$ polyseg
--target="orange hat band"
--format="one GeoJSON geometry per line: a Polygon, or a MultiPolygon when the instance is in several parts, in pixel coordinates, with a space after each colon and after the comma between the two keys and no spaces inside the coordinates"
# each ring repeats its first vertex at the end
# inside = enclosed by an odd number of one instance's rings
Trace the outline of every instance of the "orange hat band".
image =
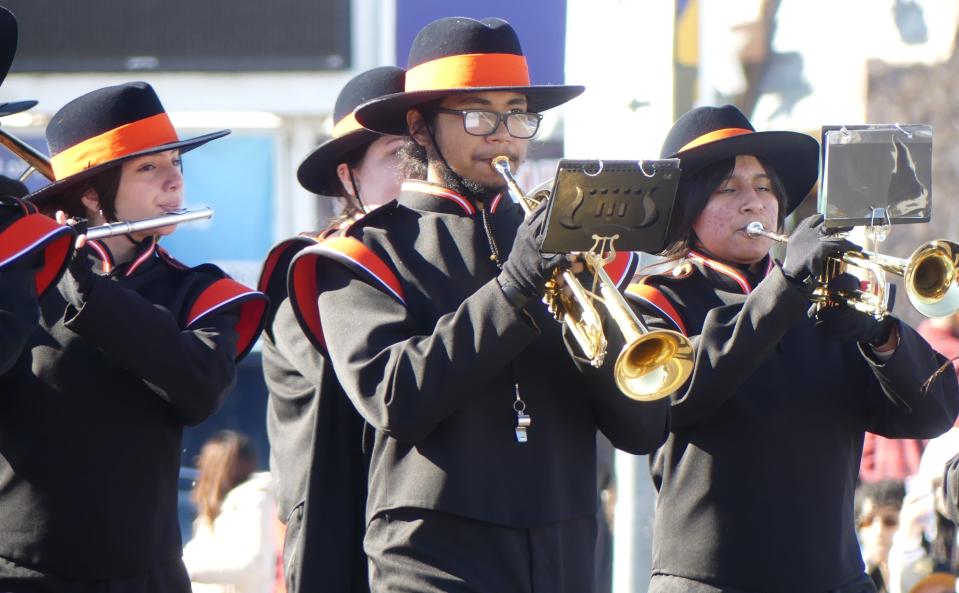
{"type": "Polygon", "coordinates": [[[60,180],[89,168],[147,149],[178,141],[178,137],[166,113],[161,113],[124,125],[83,141],[53,156],[51,162],[56,180],[60,180]]]}
{"type": "Polygon", "coordinates": [[[755,133],[753,130],[740,128],[724,128],[700,136],[683,146],[679,151],[680,153],[693,148],[712,142],[723,139],[742,135],[755,133]]]}
{"type": "Polygon", "coordinates": [[[332,137],[335,139],[351,132],[363,128],[356,119],[354,111],[344,117],[334,125],[332,132],[332,137]]]}
{"type": "Polygon", "coordinates": [[[409,70],[406,75],[405,92],[481,87],[523,87],[530,86],[530,82],[527,63],[524,56],[511,54],[465,54],[436,59],[419,65],[409,70]]]}

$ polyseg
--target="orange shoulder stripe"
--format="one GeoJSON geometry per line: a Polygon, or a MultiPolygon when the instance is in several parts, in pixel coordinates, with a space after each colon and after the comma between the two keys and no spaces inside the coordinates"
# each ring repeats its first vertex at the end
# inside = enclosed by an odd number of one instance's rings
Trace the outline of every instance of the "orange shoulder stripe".
{"type": "Polygon", "coordinates": [[[647,284],[640,283],[638,284],[634,283],[629,285],[626,291],[640,298],[662,314],[684,335],[688,335],[688,331],[681,317],[676,309],[666,296],[662,292],[656,288],[647,284]]]}
{"type": "Polygon", "coordinates": [[[621,251],[616,254],[616,258],[604,267],[606,272],[620,290],[630,281],[635,270],[636,265],[638,262],[638,257],[635,252],[627,251],[621,251]]]}
{"type": "Polygon", "coordinates": [[[193,304],[187,318],[186,326],[189,327],[206,316],[225,307],[239,302],[241,306],[240,317],[235,327],[238,335],[235,358],[240,359],[249,352],[263,327],[267,303],[266,294],[251,289],[229,278],[224,278],[218,280],[205,289],[193,304]]]}
{"type": "Polygon", "coordinates": [[[35,249],[42,248],[44,255],[44,266],[35,275],[36,294],[41,295],[58,280],[65,268],[72,254],[75,234],[70,227],[59,224],[53,219],[41,214],[29,214],[18,219],[6,228],[0,235],[0,268],[35,249]]]}

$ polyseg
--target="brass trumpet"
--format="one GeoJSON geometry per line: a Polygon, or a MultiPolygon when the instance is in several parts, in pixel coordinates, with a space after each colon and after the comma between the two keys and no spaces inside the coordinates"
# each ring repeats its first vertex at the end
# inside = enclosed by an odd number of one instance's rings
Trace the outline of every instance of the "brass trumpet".
{"type": "MultiPolygon", "coordinates": [[[[595,243],[592,250],[581,254],[587,267],[594,275],[594,290],[598,285],[599,295],[583,287],[575,275],[568,271],[559,274],[571,292],[567,294],[554,277],[547,283],[544,300],[556,318],[564,323],[594,367],[600,367],[605,359],[607,343],[601,317],[594,304],[595,300],[601,302],[623,334],[625,345],[617,357],[613,371],[617,386],[628,398],[640,401],[653,401],[669,396],[687,380],[692,371],[694,357],[692,344],[680,333],[669,330],[649,330],[635,314],[604,269],[605,265],[615,257],[614,242],[617,237],[594,237],[595,243]],[[602,255],[608,249],[609,255],[602,255]]],[[[528,215],[543,204],[549,197],[548,183],[538,187],[528,195],[521,190],[511,172],[509,158],[505,156],[496,156],[491,163],[492,168],[503,176],[512,195],[528,215]]]]}
{"type": "Polygon", "coordinates": [[[137,221],[123,221],[111,223],[89,228],[86,233],[87,240],[96,240],[113,236],[138,232],[210,218],[214,215],[211,207],[204,207],[193,210],[182,210],[137,221]]]}
{"type": "MultiPolygon", "coordinates": [[[[902,277],[907,295],[912,305],[918,312],[927,317],[945,317],[959,311],[959,243],[938,239],[923,243],[906,259],[869,251],[848,251],[836,258],[827,258],[812,299],[820,303],[839,302],[871,315],[879,319],[888,314],[889,290],[883,274],[887,272],[902,277]],[[847,271],[847,266],[858,267],[870,274],[868,291],[860,291],[852,295],[831,295],[825,287],[834,276],[847,271]]],[[[760,222],[752,222],[746,226],[745,231],[751,237],[764,236],[782,243],[789,239],[784,235],[767,231],[760,222]]]]}
{"type": "Polygon", "coordinates": [[[0,127],[0,144],[18,156],[27,163],[28,167],[19,177],[19,181],[23,182],[27,180],[34,172],[38,172],[52,182],[54,179],[54,173],[49,158],[0,127]]]}

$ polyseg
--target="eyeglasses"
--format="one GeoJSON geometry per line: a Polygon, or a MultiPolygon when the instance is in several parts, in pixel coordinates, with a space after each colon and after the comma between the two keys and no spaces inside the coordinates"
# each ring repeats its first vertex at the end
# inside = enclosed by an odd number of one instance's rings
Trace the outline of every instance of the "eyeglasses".
{"type": "Polygon", "coordinates": [[[442,108],[436,108],[437,112],[462,116],[464,129],[468,134],[476,136],[488,136],[494,134],[502,120],[510,136],[520,139],[528,139],[533,137],[537,132],[543,116],[537,113],[521,112],[512,112],[504,113],[482,110],[457,110],[442,108]]]}

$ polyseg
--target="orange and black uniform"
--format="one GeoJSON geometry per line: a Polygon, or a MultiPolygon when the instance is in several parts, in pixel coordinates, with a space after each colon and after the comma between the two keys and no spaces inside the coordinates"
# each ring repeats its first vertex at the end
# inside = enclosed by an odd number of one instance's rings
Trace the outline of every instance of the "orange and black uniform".
{"type": "Polygon", "coordinates": [[[37,298],[52,286],[60,277],[71,254],[74,235],[71,229],[57,224],[51,219],[37,213],[36,208],[30,204],[14,197],[0,196],[0,285],[3,289],[0,293],[0,374],[8,370],[20,355],[30,334],[36,329],[39,317],[37,298]]]}
{"type": "MultiPolygon", "coordinates": [[[[371,560],[371,589],[406,591],[589,591],[593,587],[596,499],[596,429],[602,430],[617,447],[640,454],[661,444],[667,429],[666,403],[631,402],[614,387],[608,365],[586,378],[573,362],[564,345],[561,327],[538,301],[518,309],[507,298],[496,279],[500,271],[491,259],[493,242],[504,259],[509,254],[523,214],[507,197],[479,204],[445,188],[420,181],[406,181],[398,201],[379,207],[350,228],[346,237],[330,239],[299,253],[292,266],[291,296],[306,313],[304,323],[310,332],[322,334],[335,370],[347,395],[372,429],[365,548],[371,560]],[[532,419],[528,442],[519,443],[514,432],[517,388],[532,419]]],[[[627,264],[614,277],[627,277],[627,264]]]]}
{"type": "Polygon", "coordinates": [[[319,233],[305,234],[283,241],[272,249],[266,260],[258,287],[271,298],[270,312],[262,343],[263,372],[268,391],[267,426],[271,446],[270,466],[279,517],[287,525],[284,546],[284,576],[290,593],[324,590],[352,593],[369,592],[367,560],[362,548],[366,499],[367,463],[363,445],[365,424],[343,391],[328,359],[324,344],[313,340],[300,327],[287,291],[287,272],[290,261],[299,251],[341,231],[337,226],[319,233]]]}
{"type": "Polygon", "coordinates": [[[652,476],[659,493],[653,533],[653,578],[650,591],[810,593],[871,591],[856,535],[853,501],[865,431],[893,438],[931,438],[950,428],[959,411],[959,390],[954,373],[945,373],[923,394],[920,386],[945,361],[907,324],[899,322],[900,344],[885,362],[866,346],[827,340],[807,315],[809,298],[768,258],[760,275],[695,251],[671,274],[652,276],[629,290],[650,325],[682,331],[695,345],[696,361],[691,379],[672,399],[670,437],[652,458],[652,476]]]}
{"type": "Polygon", "coordinates": [[[39,301],[40,319],[18,360],[0,379],[0,589],[16,591],[190,591],[190,583],[181,560],[181,538],[177,517],[177,488],[183,427],[201,422],[217,409],[235,382],[235,361],[249,350],[261,329],[265,297],[233,281],[211,264],[188,269],[169,257],[150,239],[141,243],[132,261],[114,266],[106,246],[92,240],[71,264],[71,270],[39,301]],[[80,294],[73,269],[93,271],[92,283],[80,294]]]}

